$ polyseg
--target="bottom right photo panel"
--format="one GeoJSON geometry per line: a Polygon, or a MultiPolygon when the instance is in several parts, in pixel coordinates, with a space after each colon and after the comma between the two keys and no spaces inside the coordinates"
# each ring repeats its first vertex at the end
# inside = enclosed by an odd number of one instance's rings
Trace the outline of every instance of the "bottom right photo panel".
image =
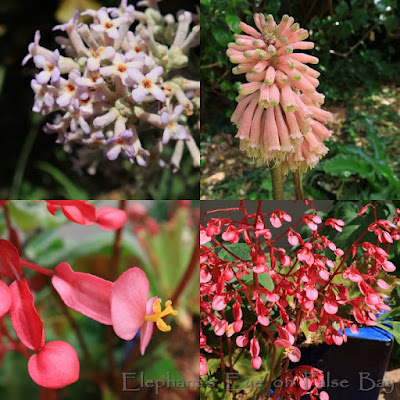
{"type": "Polygon", "coordinates": [[[400,260],[400,201],[255,201],[227,200],[223,201],[201,201],[200,238],[200,399],[242,399],[287,400],[291,399],[377,400],[400,399],[400,343],[400,296],[397,266],[400,260]]]}

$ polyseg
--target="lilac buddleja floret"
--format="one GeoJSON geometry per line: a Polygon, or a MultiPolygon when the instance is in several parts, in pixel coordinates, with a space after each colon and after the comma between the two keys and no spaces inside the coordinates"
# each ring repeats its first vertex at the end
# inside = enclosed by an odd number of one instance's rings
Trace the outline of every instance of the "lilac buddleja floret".
{"type": "Polygon", "coordinates": [[[107,153],[107,157],[111,160],[115,160],[119,155],[121,151],[124,151],[127,156],[131,159],[135,156],[135,150],[132,142],[133,134],[131,130],[126,130],[118,134],[107,140],[107,143],[110,147],[107,153]]]}
{"type": "Polygon", "coordinates": [[[162,143],[164,144],[168,143],[171,138],[176,140],[178,139],[183,140],[188,139],[188,135],[185,127],[177,123],[177,122],[183,111],[183,105],[177,105],[171,114],[165,111],[162,112],[161,117],[161,121],[165,126],[163,134],[162,143]]]}
{"type": "Polygon", "coordinates": [[[115,160],[125,158],[142,166],[147,165],[150,157],[160,165],[177,170],[186,146],[195,166],[199,166],[200,157],[197,145],[190,133],[186,118],[199,109],[200,81],[187,79],[181,74],[188,63],[190,49],[199,45],[199,25],[193,25],[193,20],[199,20],[189,12],[181,12],[176,20],[171,14],[164,18],[158,10],[157,1],[151,0],[141,3],[149,8],[143,12],[138,10],[126,0],[122,0],[120,6],[82,12],[76,11],[70,20],[63,24],[55,26],[53,30],[61,33],[54,38],[59,47],[53,51],[40,45],[40,32],[36,31],[34,41],[28,45],[29,54],[22,61],[24,66],[31,58],[39,71],[30,83],[35,95],[33,111],[46,115],[55,113],[53,122],[45,124],[44,132],[57,134],[57,143],[62,144],[68,153],[78,145],[78,158],[90,153],[87,159],[79,159],[77,164],[93,173],[102,160],[115,160]],[[175,141],[171,160],[167,162],[162,159],[163,147],[175,141]],[[145,133],[149,129],[158,131],[158,139],[145,133]],[[88,23],[81,22],[81,16],[90,17],[88,23]]]}
{"type": "Polygon", "coordinates": [[[142,102],[146,96],[146,95],[150,94],[154,96],[158,101],[164,102],[166,98],[165,92],[159,87],[157,82],[163,72],[163,67],[156,67],[144,76],[141,71],[136,68],[129,68],[127,72],[129,77],[138,85],[132,92],[132,98],[137,102],[142,102]]]}

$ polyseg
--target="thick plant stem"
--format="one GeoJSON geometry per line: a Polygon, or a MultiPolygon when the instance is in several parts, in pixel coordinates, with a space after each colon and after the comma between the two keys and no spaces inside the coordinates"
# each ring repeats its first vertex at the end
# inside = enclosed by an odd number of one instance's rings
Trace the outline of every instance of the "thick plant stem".
{"type": "Polygon", "coordinates": [[[293,174],[294,178],[295,190],[296,200],[304,200],[304,196],[302,188],[302,178],[300,170],[298,168],[293,174]]]}
{"type": "Polygon", "coordinates": [[[273,194],[273,199],[276,200],[284,200],[283,183],[283,179],[281,165],[279,164],[275,164],[270,167],[272,180],[273,194]]]}

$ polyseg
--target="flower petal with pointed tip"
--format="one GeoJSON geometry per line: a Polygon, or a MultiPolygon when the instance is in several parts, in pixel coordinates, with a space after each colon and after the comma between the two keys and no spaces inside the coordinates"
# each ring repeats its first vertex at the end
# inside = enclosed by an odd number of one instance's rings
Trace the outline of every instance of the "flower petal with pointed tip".
{"type": "MultiPolygon", "coordinates": [[[[140,351],[143,356],[144,354],[146,349],[151,339],[153,331],[154,326],[154,322],[150,321],[147,321],[141,326],[140,331],[140,351]]],[[[157,299],[157,295],[147,301],[146,310],[146,315],[149,315],[154,314],[153,307],[154,304],[157,299]]]]}
{"type": "Polygon", "coordinates": [[[101,207],[96,210],[96,222],[102,229],[107,230],[116,230],[121,228],[125,223],[127,219],[127,216],[125,211],[111,207],[101,207]]]}
{"type": "Polygon", "coordinates": [[[34,299],[27,282],[25,278],[15,281],[10,285],[11,299],[10,316],[13,327],[20,341],[27,347],[32,350],[36,351],[44,346],[45,342],[45,336],[43,323],[34,305],[34,299]]]}
{"type": "Polygon", "coordinates": [[[113,283],[109,281],[88,273],[74,272],[68,263],[63,262],[56,267],[52,279],[52,284],[66,305],[71,308],[81,313],[86,316],[106,325],[112,325],[111,312],[111,305],[110,300],[113,283]]]}

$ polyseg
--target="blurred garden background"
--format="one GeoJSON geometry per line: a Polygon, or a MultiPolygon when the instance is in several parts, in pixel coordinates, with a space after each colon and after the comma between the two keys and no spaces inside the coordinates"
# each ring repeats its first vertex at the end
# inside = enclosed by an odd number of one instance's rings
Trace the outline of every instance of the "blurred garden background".
{"type": "Polygon", "coordinates": [[[115,262],[115,245],[117,233],[100,229],[98,225],[84,226],[69,222],[59,209],[55,217],[48,212],[45,202],[21,201],[8,201],[5,206],[10,220],[5,219],[5,212],[0,207],[0,237],[8,240],[10,224],[15,229],[20,240],[19,252],[24,259],[53,270],[60,262],[68,262],[75,271],[88,273],[113,281],[129,268],[137,266],[145,272],[150,284],[150,296],[159,296],[163,303],[169,299],[173,300],[173,307],[178,310],[178,316],[165,319],[172,328],[170,332],[162,332],[156,329],[143,357],[139,351],[139,334],[131,341],[121,340],[113,331],[112,327],[103,325],[67,307],[53,287],[49,277],[24,268],[24,272],[35,299],[35,305],[44,323],[47,341],[62,340],[72,345],[77,352],[80,362],[80,375],[78,381],[62,389],[49,391],[36,385],[28,374],[27,359],[16,351],[11,350],[6,331],[18,342],[8,314],[0,319],[0,391],[2,399],[83,399],[87,400],[158,399],[194,400],[198,398],[198,387],[193,384],[199,377],[199,251],[198,242],[199,202],[181,201],[122,201],[90,202],[98,208],[106,206],[126,209],[128,219],[121,232],[119,261],[115,262]],[[173,382],[156,392],[155,380],[170,380],[182,386],[173,388],[173,382]],[[145,386],[146,381],[153,382],[153,387],[145,386]],[[186,382],[192,382],[191,387],[186,387],[186,382]]]}
{"type": "MultiPolygon", "coordinates": [[[[128,163],[114,163],[107,160],[98,167],[95,177],[79,169],[76,153],[66,154],[61,145],[55,143],[57,136],[53,134],[45,134],[42,129],[45,123],[53,120],[54,114],[44,117],[31,111],[35,95],[29,84],[37,70],[31,60],[24,68],[20,65],[28,50],[28,45],[32,42],[36,29],[41,32],[41,45],[53,50],[57,47],[54,38],[58,33],[51,31],[54,26],[67,21],[71,18],[75,9],[83,11],[89,8],[98,10],[101,6],[114,7],[120,5],[120,0],[38,0],[31,4],[23,0],[0,1],[0,122],[2,127],[3,139],[0,149],[0,198],[28,199],[59,198],[79,199],[96,198],[139,198],[160,199],[199,198],[199,170],[193,166],[193,162],[186,148],[180,170],[174,173],[169,169],[163,169],[155,165],[144,168],[128,163]]],[[[198,0],[189,0],[183,4],[180,0],[169,0],[158,3],[162,14],[175,14],[183,8],[196,14],[198,0]]],[[[198,79],[199,49],[191,51],[191,71],[193,78],[198,79]]],[[[174,146],[168,146],[163,157],[168,161],[171,157],[174,146]]],[[[198,139],[197,123],[192,134],[198,139]]],[[[137,0],[131,0],[127,3],[136,5],[137,0]]]]}
{"type": "MultiPolygon", "coordinates": [[[[202,32],[201,63],[202,97],[201,113],[202,117],[201,146],[202,160],[201,199],[243,198],[247,199],[272,198],[272,186],[268,167],[257,168],[245,154],[239,150],[239,140],[234,138],[236,128],[229,119],[236,106],[237,88],[244,78],[230,73],[233,66],[225,54],[228,43],[234,41],[234,33],[241,33],[237,26],[241,20],[253,25],[252,16],[254,12],[271,13],[278,22],[284,13],[293,16],[301,27],[309,30],[311,41],[315,42],[315,48],[307,53],[317,56],[321,62],[315,67],[321,72],[319,91],[326,95],[324,108],[332,112],[334,119],[328,126],[335,133],[327,144],[330,150],[314,169],[309,171],[303,178],[303,188],[306,198],[325,199],[391,199],[400,197],[400,164],[399,160],[400,136],[400,83],[399,74],[400,58],[398,50],[400,43],[400,4],[395,0],[293,0],[201,0],[201,20],[202,32]]],[[[285,182],[285,191],[287,198],[296,198],[291,175],[285,182]]]]}

